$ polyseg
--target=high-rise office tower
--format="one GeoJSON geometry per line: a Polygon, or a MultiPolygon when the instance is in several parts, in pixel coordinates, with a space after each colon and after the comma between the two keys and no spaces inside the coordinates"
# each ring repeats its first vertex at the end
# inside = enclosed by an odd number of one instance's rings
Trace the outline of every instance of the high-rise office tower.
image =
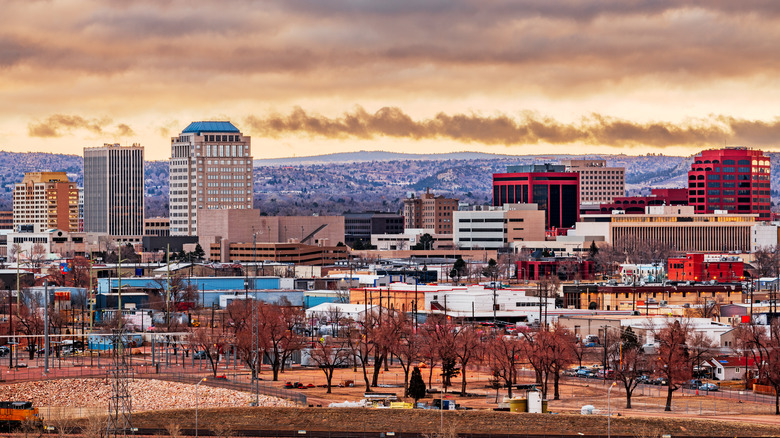
{"type": "Polygon", "coordinates": [[[770,174],[770,158],[758,150],[753,150],[743,147],[706,150],[696,155],[688,173],[689,187],[688,197],[690,205],[694,206],[696,214],[712,213],[716,210],[724,210],[738,214],[758,214],[758,220],[770,220],[771,191],[770,174]]]}
{"type": "Polygon", "coordinates": [[[121,146],[117,144],[106,144],[102,147],[84,148],[84,231],[88,233],[106,233],[112,236],[142,236],[144,220],[144,148],[136,143],[131,146],[121,146]]]}
{"type": "Polygon", "coordinates": [[[559,228],[572,228],[579,219],[579,174],[575,172],[567,172],[564,165],[536,165],[508,166],[507,173],[499,173],[493,174],[493,206],[501,206],[507,203],[536,203],[539,209],[547,211],[545,222],[548,230],[559,228]]]}
{"type": "Polygon", "coordinates": [[[78,232],[78,194],[79,190],[75,182],[70,182],[65,172],[30,172],[25,174],[22,182],[15,184],[13,196],[13,218],[14,228],[23,225],[33,225],[40,232],[50,229],[58,229],[69,232],[78,232]]]}
{"type": "Polygon", "coordinates": [[[579,180],[580,186],[580,204],[595,204],[610,203],[617,197],[625,197],[625,168],[621,167],[607,167],[607,160],[562,160],[561,164],[565,166],[567,172],[577,172],[580,176],[579,180]]]}
{"type": "Polygon", "coordinates": [[[197,235],[198,228],[197,211],[207,209],[252,209],[253,191],[251,137],[243,135],[230,121],[202,121],[191,123],[176,137],[171,137],[171,151],[169,185],[170,233],[174,236],[179,235],[197,235]]]}

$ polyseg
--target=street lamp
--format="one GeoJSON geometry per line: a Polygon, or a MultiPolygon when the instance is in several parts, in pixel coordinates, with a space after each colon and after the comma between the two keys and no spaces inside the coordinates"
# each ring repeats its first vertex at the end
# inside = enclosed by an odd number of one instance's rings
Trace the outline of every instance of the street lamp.
{"type": "Polygon", "coordinates": [[[611,438],[611,410],[610,397],[611,389],[617,385],[617,382],[613,382],[610,386],[608,390],[608,438],[611,438]]]}
{"type": "Polygon", "coordinates": [[[198,393],[197,391],[198,387],[202,382],[206,381],[206,378],[202,378],[202,379],[198,381],[195,385],[195,437],[197,438],[198,436],[198,393]]]}

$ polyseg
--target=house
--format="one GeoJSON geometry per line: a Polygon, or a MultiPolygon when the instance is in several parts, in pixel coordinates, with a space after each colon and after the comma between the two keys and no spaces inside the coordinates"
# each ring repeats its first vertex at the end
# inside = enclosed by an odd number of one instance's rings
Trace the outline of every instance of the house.
{"type": "Polygon", "coordinates": [[[723,381],[744,379],[746,368],[752,368],[754,364],[752,359],[744,357],[717,357],[707,360],[703,365],[704,368],[710,368],[712,377],[717,380],[723,381]]]}

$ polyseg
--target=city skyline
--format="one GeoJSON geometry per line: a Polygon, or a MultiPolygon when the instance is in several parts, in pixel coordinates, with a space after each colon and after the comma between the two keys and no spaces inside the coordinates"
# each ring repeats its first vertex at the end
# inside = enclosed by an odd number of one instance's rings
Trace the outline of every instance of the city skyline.
{"type": "Polygon", "coordinates": [[[780,126],[773,104],[778,99],[776,41],[780,5],[762,2],[588,2],[496,2],[489,5],[467,1],[369,3],[300,1],[260,4],[249,2],[191,4],[179,1],[113,4],[85,1],[64,3],[20,2],[4,5],[6,24],[0,34],[1,97],[5,103],[0,114],[0,149],[78,154],[84,148],[110,143],[145,144],[149,160],[169,159],[170,138],[195,120],[229,120],[253,139],[255,159],[370,150],[437,153],[469,151],[519,155],[539,154],[605,153],[690,155],[707,148],[742,145],[773,151],[780,126]]]}

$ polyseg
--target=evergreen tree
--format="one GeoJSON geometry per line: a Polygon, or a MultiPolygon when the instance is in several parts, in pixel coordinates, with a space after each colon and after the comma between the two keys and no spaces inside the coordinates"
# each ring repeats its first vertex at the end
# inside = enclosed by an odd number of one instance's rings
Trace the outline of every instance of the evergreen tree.
{"type": "Polygon", "coordinates": [[[199,243],[197,244],[196,245],[195,249],[193,252],[193,256],[194,256],[196,260],[201,260],[205,257],[205,252],[199,243]]]}
{"type": "Polygon", "coordinates": [[[595,243],[595,241],[592,241],[588,251],[588,258],[592,260],[598,254],[599,250],[595,243]]]}
{"type": "Polygon", "coordinates": [[[460,256],[459,255],[453,265],[453,271],[455,271],[455,275],[449,275],[452,277],[456,277],[456,282],[460,282],[460,278],[465,275],[467,270],[467,266],[464,260],[460,256]]]}
{"type": "Polygon", "coordinates": [[[415,404],[422,398],[426,396],[426,388],[425,383],[422,377],[419,367],[414,367],[411,375],[408,387],[406,392],[406,396],[414,399],[415,404]]]}

